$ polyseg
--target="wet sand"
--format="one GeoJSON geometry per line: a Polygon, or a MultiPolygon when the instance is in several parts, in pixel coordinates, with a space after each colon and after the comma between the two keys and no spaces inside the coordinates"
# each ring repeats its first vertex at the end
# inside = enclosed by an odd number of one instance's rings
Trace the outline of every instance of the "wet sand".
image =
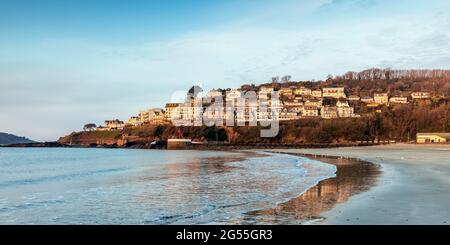
{"type": "Polygon", "coordinates": [[[311,188],[298,197],[279,205],[275,208],[271,209],[251,212],[246,215],[253,220],[257,217],[259,224],[307,224],[313,222],[319,222],[325,219],[320,213],[330,210],[337,204],[345,202],[351,196],[361,192],[369,190],[376,182],[381,173],[380,166],[369,162],[350,158],[346,158],[326,157],[308,154],[292,153],[288,154],[305,157],[335,165],[337,169],[335,177],[320,181],[317,185],[311,188]]]}
{"type": "MultiPolygon", "coordinates": [[[[326,200],[324,209],[324,201],[315,201],[308,207],[296,210],[307,213],[307,209],[317,209],[320,214],[311,221],[315,224],[450,224],[450,145],[419,145],[398,144],[366,147],[351,147],[327,149],[282,149],[273,151],[280,152],[302,154],[312,154],[347,157],[359,159],[377,164],[381,167],[382,173],[372,188],[356,187],[357,191],[347,195],[348,188],[331,190],[332,194],[327,195],[345,196],[343,200],[334,202],[334,205],[328,205],[326,200]]],[[[283,204],[268,213],[284,213],[278,210],[294,210],[298,207],[305,206],[308,201],[304,201],[304,196],[285,204],[283,204]]],[[[319,184],[309,191],[321,188],[319,184]]],[[[298,214],[300,218],[305,214],[298,214]]]]}

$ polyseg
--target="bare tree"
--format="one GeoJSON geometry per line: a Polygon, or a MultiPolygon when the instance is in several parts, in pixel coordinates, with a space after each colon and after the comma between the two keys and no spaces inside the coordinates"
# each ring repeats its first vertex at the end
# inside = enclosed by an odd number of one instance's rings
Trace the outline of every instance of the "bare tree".
{"type": "Polygon", "coordinates": [[[274,76],[276,77],[272,77],[272,83],[278,83],[279,81],[279,76],[274,76]]]}
{"type": "Polygon", "coordinates": [[[281,80],[283,83],[286,83],[290,81],[291,80],[291,76],[290,75],[286,75],[282,77],[281,80]]]}

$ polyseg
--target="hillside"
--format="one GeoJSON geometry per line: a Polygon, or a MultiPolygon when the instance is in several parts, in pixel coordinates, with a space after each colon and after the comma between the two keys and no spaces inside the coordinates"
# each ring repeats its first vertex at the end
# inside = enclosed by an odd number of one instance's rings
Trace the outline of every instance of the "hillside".
{"type": "Polygon", "coordinates": [[[14,144],[21,143],[31,143],[36,142],[24,137],[22,137],[6,133],[0,132],[0,145],[14,144]]]}
{"type": "MultiPolygon", "coordinates": [[[[375,93],[385,92],[392,96],[399,96],[408,97],[407,103],[389,103],[370,106],[360,100],[348,102],[358,117],[336,118],[323,119],[319,117],[296,119],[281,122],[278,136],[273,138],[260,138],[260,127],[184,127],[178,128],[169,124],[157,125],[146,124],[138,126],[129,125],[120,130],[75,132],[60,139],[59,144],[92,146],[96,145],[127,147],[145,147],[152,141],[158,139],[167,139],[180,136],[199,141],[214,142],[218,141],[236,145],[258,143],[293,144],[315,144],[330,143],[343,144],[359,142],[373,142],[386,141],[409,142],[415,139],[416,132],[450,132],[450,70],[405,70],[371,69],[357,73],[349,72],[341,76],[329,76],[325,81],[296,81],[272,82],[259,85],[243,85],[241,89],[245,91],[252,90],[256,91],[263,85],[271,86],[276,90],[292,86],[299,87],[305,87],[313,90],[328,87],[344,87],[346,96],[371,96],[375,93]],[[414,92],[427,92],[427,99],[413,99],[409,96],[414,92]]],[[[335,106],[339,99],[333,98],[323,98],[323,105],[328,106],[335,106]]]]}
{"type": "Polygon", "coordinates": [[[400,70],[380,69],[375,68],[357,72],[348,72],[342,75],[333,76],[329,74],[326,80],[320,81],[292,81],[280,83],[265,83],[261,85],[274,85],[278,88],[284,85],[301,86],[313,89],[319,89],[325,87],[337,87],[341,86],[345,87],[347,95],[357,95],[362,96],[371,95],[375,92],[387,92],[393,95],[408,95],[409,93],[418,91],[431,93],[435,97],[446,97],[450,96],[450,70],[400,70]]]}

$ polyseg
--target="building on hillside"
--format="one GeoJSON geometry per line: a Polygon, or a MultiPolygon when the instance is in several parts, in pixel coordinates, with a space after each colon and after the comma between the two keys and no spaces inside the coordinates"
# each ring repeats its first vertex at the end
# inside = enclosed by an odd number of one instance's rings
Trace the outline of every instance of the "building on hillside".
{"type": "Polygon", "coordinates": [[[347,99],[350,101],[359,101],[360,99],[360,97],[356,95],[350,95],[347,99]]]}
{"type": "Polygon", "coordinates": [[[135,126],[139,126],[143,124],[143,123],[140,118],[140,116],[132,116],[128,119],[127,124],[128,125],[135,126]]]}
{"type": "Polygon", "coordinates": [[[370,96],[363,96],[362,98],[361,96],[361,101],[367,104],[369,104],[374,103],[374,99],[370,96]]]}
{"type": "Polygon", "coordinates": [[[296,106],[292,107],[289,107],[289,109],[291,112],[295,112],[300,115],[301,115],[302,111],[304,110],[304,106],[296,106]]]}
{"type": "Polygon", "coordinates": [[[139,120],[141,124],[162,124],[165,120],[164,112],[163,109],[157,108],[152,108],[152,109],[141,111],[139,114],[139,120]]]}
{"type": "Polygon", "coordinates": [[[271,100],[268,100],[265,108],[263,111],[261,107],[256,108],[257,114],[257,119],[260,120],[279,120],[280,114],[283,110],[283,106],[281,103],[281,101],[274,101],[274,103],[273,104],[271,100]]]}
{"type": "Polygon", "coordinates": [[[319,115],[319,111],[317,107],[304,106],[301,114],[301,117],[307,117],[305,118],[312,117],[318,117],[319,115]]]}
{"type": "Polygon", "coordinates": [[[317,99],[311,98],[313,99],[306,99],[304,103],[305,106],[310,107],[314,107],[318,108],[322,106],[323,102],[322,99],[317,99]]]}
{"type": "Polygon", "coordinates": [[[271,94],[266,92],[259,91],[257,94],[258,101],[262,100],[265,101],[269,100],[271,94]]]}
{"type": "Polygon", "coordinates": [[[163,124],[165,120],[165,111],[162,109],[158,108],[154,108],[149,110],[149,120],[150,124],[158,125],[159,124],[163,124]]]}
{"type": "Polygon", "coordinates": [[[144,124],[149,123],[150,119],[149,118],[149,111],[147,110],[143,110],[145,111],[140,111],[138,116],[140,121],[144,124]]]}
{"type": "Polygon", "coordinates": [[[167,103],[165,107],[165,121],[170,122],[172,122],[173,119],[181,119],[182,112],[181,111],[181,103],[167,103]]]}
{"type": "Polygon", "coordinates": [[[380,104],[373,102],[371,103],[367,103],[366,106],[369,107],[376,107],[380,106],[380,104]]]}
{"type": "Polygon", "coordinates": [[[206,97],[211,98],[222,97],[223,95],[222,91],[214,89],[212,90],[210,90],[206,95],[206,97]]]}
{"type": "Polygon", "coordinates": [[[303,102],[298,100],[285,100],[287,101],[283,101],[284,108],[285,107],[296,107],[303,106],[303,102]]]}
{"type": "Polygon", "coordinates": [[[279,92],[281,96],[286,96],[293,95],[293,90],[291,88],[287,87],[283,87],[281,88],[280,88],[279,92]]]}
{"type": "Polygon", "coordinates": [[[336,107],[349,107],[349,105],[347,101],[343,100],[338,100],[336,103],[336,107]]]}
{"type": "Polygon", "coordinates": [[[332,106],[322,106],[321,111],[321,117],[325,119],[329,119],[336,118],[338,117],[337,110],[337,108],[332,106]]]}
{"type": "Polygon", "coordinates": [[[275,89],[271,86],[260,86],[259,91],[260,93],[264,93],[271,94],[274,90],[275,89]]]}
{"type": "Polygon", "coordinates": [[[294,111],[292,111],[288,109],[283,109],[279,114],[278,119],[281,121],[285,121],[294,120],[298,119],[298,113],[294,111]]]}
{"type": "Polygon", "coordinates": [[[217,108],[217,111],[215,108],[214,110],[206,109],[203,113],[203,119],[212,122],[222,122],[223,124],[223,120],[228,118],[225,111],[224,112],[224,108],[217,108]]]}
{"type": "MultiPolygon", "coordinates": [[[[302,87],[298,88],[297,88],[294,90],[294,94],[300,96],[311,96],[312,92],[312,90],[308,88],[302,87]]],[[[317,97],[322,97],[320,96],[319,96],[317,97]]]]}
{"type": "Polygon", "coordinates": [[[430,93],[426,92],[413,92],[412,94],[411,92],[411,97],[414,99],[425,99],[430,98],[430,93]]]}
{"type": "Polygon", "coordinates": [[[417,133],[416,136],[416,143],[420,144],[427,143],[450,143],[450,133],[417,133]]]}
{"type": "Polygon", "coordinates": [[[125,125],[124,122],[117,119],[112,119],[114,120],[106,120],[105,123],[105,127],[109,129],[107,130],[122,130],[125,125]]]}
{"type": "Polygon", "coordinates": [[[354,108],[349,106],[348,102],[347,101],[343,101],[339,100],[336,104],[337,112],[338,116],[343,118],[350,117],[354,117],[354,108]]]}
{"type": "Polygon", "coordinates": [[[258,121],[263,121],[272,120],[273,118],[272,119],[272,114],[271,112],[266,110],[267,111],[263,111],[257,110],[256,112],[256,116],[258,121]]]}
{"type": "Polygon", "coordinates": [[[388,94],[386,93],[374,93],[374,102],[380,104],[388,104],[388,94]]]}
{"type": "Polygon", "coordinates": [[[241,98],[242,94],[242,92],[236,89],[232,89],[228,91],[226,91],[226,100],[233,100],[241,98]]]}
{"type": "Polygon", "coordinates": [[[407,97],[397,96],[393,97],[392,96],[389,100],[390,103],[404,104],[408,103],[408,101],[407,97]]]}
{"type": "Polygon", "coordinates": [[[311,92],[311,96],[314,97],[318,98],[322,97],[322,91],[319,89],[315,89],[317,90],[312,90],[311,92]]]}
{"type": "Polygon", "coordinates": [[[345,98],[346,96],[344,91],[344,87],[338,87],[334,88],[323,88],[322,91],[322,96],[325,97],[341,98],[345,98]]]}
{"type": "Polygon", "coordinates": [[[225,120],[224,124],[225,124],[229,121],[235,122],[236,120],[236,110],[226,111],[226,109],[223,113],[223,119],[225,120]]]}
{"type": "Polygon", "coordinates": [[[203,117],[203,114],[202,99],[197,97],[191,97],[191,98],[181,105],[181,111],[180,109],[181,117],[186,123],[186,125],[197,122],[201,122],[203,117]]]}
{"type": "Polygon", "coordinates": [[[257,122],[257,121],[265,116],[269,117],[270,116],[268,112],[260,112],[258,111],[258,107],[256,104],[252,103],[246,103],[245,105],[239,104],[237,105],[234,114],[235,112],[235,119],[237,123],[257,122]]]}
{"type": "Polygon", "coordinates": [[[349,107],[337,107],[337,113],[339,117],[344,118],[351,117],[355,117],[354,113],[354,109],[355,108],[347,106],[349,107]]]}

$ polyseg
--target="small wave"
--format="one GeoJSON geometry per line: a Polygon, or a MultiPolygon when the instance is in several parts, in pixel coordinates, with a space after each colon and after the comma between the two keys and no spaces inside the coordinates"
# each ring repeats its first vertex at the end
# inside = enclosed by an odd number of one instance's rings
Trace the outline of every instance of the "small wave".
{"type": "Polygon", "coordinates": [[[54,176],[50,176],[38,178],[23,179],[1,182],[0,183],[0,187],[7,187],[23,185],[28,185],[37,184],[50,181],[57,181],[71,179],[73,178],[86,177],[98,174],[104,174],[108,173],[119,172],[128,170],[128,168],[114,168],[110,169],[104,169],[100,170],[88,171],[77,173],[60,175],[54,176]]]}
{"type": "Polygon", "coordinates": [[[47,206],[57,204],[61,204],[65,202],[65,201],[61,199],[58,199],[54,200],[44,200],[40,201],[28,202],[10,206],[7,206],[0,208],[0,212],[4,212],[14,210],[20,210],[33,208],[47,206]]]}
{"type": "MultiPolygon", "coordinates": [[[[141,164],[130,164],[127,158],[108,159],[101,162],[111,162],[116,165],[102,166],[106,169],[89,170],[74,172],[69,167],[65,173],[54,176],[40,177],[36,175],[27,177],[20,175],[14,180],[0,182],[0,194],[9,194],[13,189],[8,187],[30,185],[25,188],[16,188],[23,198],[12,199],[0,199],[0,212],[2,216],[15,215],[18,219],[15,223],[34,223],[38,219],[41,223],[126,224],[203,224],[218,222],[229,223],[251,211],[272,208],[279,204],[296,197],[323,179],[327,178],[335,172],[335,166],[305,158],[283,154],[264,154],[268,157],[257,157],[225,164],[227,171],[223,171],[223,165],[205,164],[202,160],[190,165],[167,165],[168,160],[161,159],[153,160],[153,152],[146,152],[141,164]],[[71,181],[96,180],[84,185],[74,185],[71,181]],[[142,166],[151,168],[142,170],[142,166]]],[[[186,151],[182,153],[189,157],[201,158],[202,153],[186,151]]],[[[42,174],[38,168],[28,173],[42,174]]],[[[130,152],[130,159],[135,159],[136,152],[130,152]]],[[[174,154],[167,152],[157,152],[157,154],[174,154]]],[[[5,218],[0,223],[5,223],[5,218]]],[[[113,154],[119,154],[115,150],[113,154]]],[[[96,164],[98,160],[91,162],[96,164]]]]}

